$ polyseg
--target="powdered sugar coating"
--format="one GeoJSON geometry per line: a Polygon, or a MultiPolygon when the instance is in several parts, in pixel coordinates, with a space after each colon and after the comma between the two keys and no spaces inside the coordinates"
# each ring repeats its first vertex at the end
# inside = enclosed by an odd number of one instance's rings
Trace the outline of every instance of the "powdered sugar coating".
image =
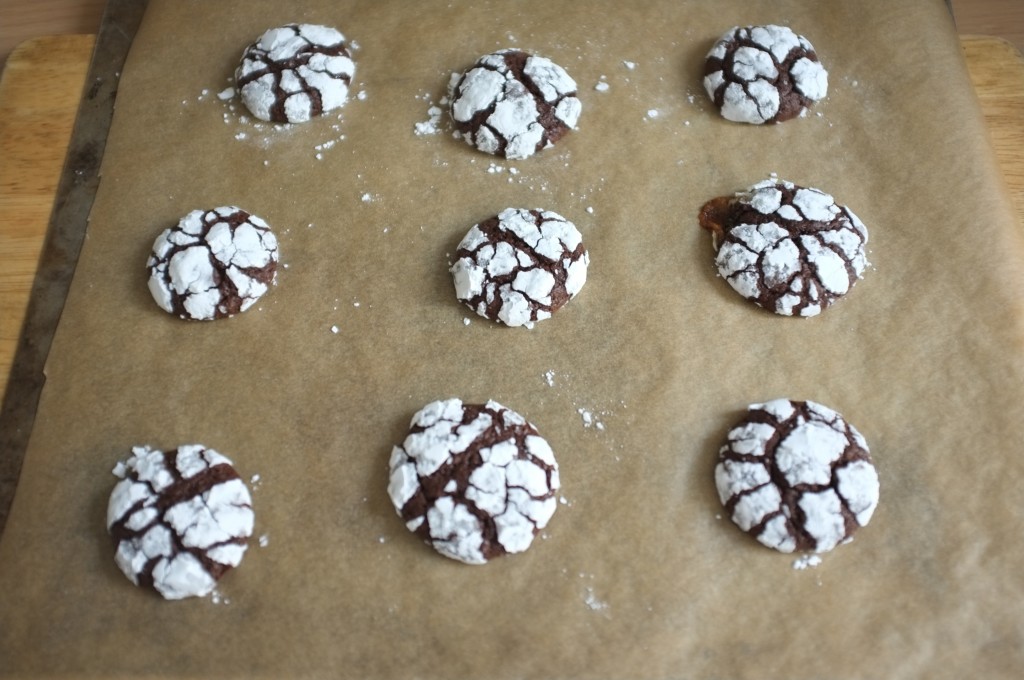
{"type": "Polygon", "coordinates": [[[868,266],[865,249],[868,238],[867,227],[850,209],[836,203],[832,196],[818,189],[801,187],[787,181],[770,178],[730,198],[712,199],[702,210],[700,224],[714,233],[717,254],[715,262],[720,275],[742,296],[780,315],[814,316],[849,292],[868,266]]]}
{"type": "Polygon", "coordinates": [[[194,210],[181,219],[177,225],[162,232],[155,242],[147,265],[150,275],[148,286],[153,298],[161,308],[184,319],[209,320],[231,316],[250,308],[276,280],[276,269],[279,257],[277,239],[265,221],[236,207],[229,206],[206,210],[194,210]]]}
{"type": "Polygon", "coordinates": [[[253,530],[254,518],[249,490],[226,457],[200,445],[185,445],[167,453],[144,446],[133,448],[131,458],[115,467],[114,474],[121,478],[112,491],[108,504],[106,525],[116,544],[115,563],[134,584],[153,588],[168,600],[209,594],[223,574],[240,563],[253,530]]]}
{"type": "Polygon", "coordinates": [[[257,41],[246,48],[235,74],[236,83],[242,100],[253,115],[261,120],[285,123],[300,123],[340,107],[346,102],[355,67],[342,33],[331,27],[308,24],[291,24],[266,31],[257,41]]]}
{"type": "Polygon", "coordinates": [[[851,537],[856,529],[868,524],[879,500],[879,479],[863,436],[836,412],[815,402],[779,399],[767,403],[750,405],[746,417],[728,433],[726,444],[721,447],[714,477],[719,497],[735,524],[767,546],[783,552],[803,551],[826,552],[851,537]]]}
{"type": "Polygon", "coordinates": [[[392,448],[388,493],[402,521],[441,554],[468,564],[482,564],[501,555],[526,551],[539,531],[546,526],[558,505],[555,496],[560,486],[558,466],[550,446],[522,416],[491,400],[483,405],[467,405],[456,399],[431,402],[413,416],[409,433],[402,445],[392,448]]]}
{"type": "Polygon", "coordinates": [[[512,326],[531,326],[534,322],[546,319],[579,293],[586,281],[589,255],[582,242],[582,236],[573,223],[551,211],[510,208],[471,228],[456,251],[456,261],[451,268],[457,297],[481,316],[512,326]]]}
{"type": "Polygon", "coordinates": [[[569,130],[576,128],[582,106],[576,95],[577,85],[564,69],[547,58],[516,50],[504,50],[481,57],[467,72],[453,74],[449,84],[450,114],[460,135],[469,144],[484,152],[512,159],[525,159],[542,149],[552,145],[569,130]]]}
{"type": "Polygon", "coordinates": [[[731,121],[758,124],[781,122],[803,114],[809,106],[826,97],[828,84],[827,72],[819,62],[811,42],[784,26],[767,25],[732,28],[719,39],[706,57],[704,85],[708,95],[720,110],[722,116],[731,121]]]}

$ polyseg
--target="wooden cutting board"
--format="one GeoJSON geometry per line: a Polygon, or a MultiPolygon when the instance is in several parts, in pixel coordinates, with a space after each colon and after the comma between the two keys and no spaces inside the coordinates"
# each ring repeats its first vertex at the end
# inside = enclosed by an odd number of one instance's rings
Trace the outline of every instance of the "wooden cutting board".
{"type": "MultiPolygon", "coordinates": [[[[42,37],[25,42],[9,56],[0,84],[0,395],[4,392],[63,163],[96,36],[75,35],[42,37]]],[[[1008,42],[991,37],[967,36],[961,39],[970,72],[991,134],[993,146],[1018,212],[1019,223],[1024,225],[1024,57],[1008,42]]]]}

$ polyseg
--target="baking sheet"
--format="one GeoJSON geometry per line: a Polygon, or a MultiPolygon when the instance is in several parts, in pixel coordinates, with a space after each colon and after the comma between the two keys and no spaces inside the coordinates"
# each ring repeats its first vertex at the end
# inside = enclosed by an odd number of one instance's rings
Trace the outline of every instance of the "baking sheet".
{"type": "Polygon", "coordinates": [[[89,231],[47,366],[47,381],[0,554],[0,671],[9,676],[346,677],[752,677],[1012,677],[1024,666],[1019,543],[1011,540],[1021,523],[1022,357],[1020,242],[945,6],[936,0],[896,3],[589,3],[308,2],[178,2],[152,1],[125,66],[89,231]],[[440,558],[404,529],[385,494],[388,454],[422,404],[445,396],[498,401],[526,415],[553,445],[561,467],[564,503],[531,551],[476,569],[440,558]],[[871,523],[814,569],[794,570],[793,558],[764,549],[722,517],[711,478],[718,444],[746,404],[780,396],[814,399],[839,410],[867,436],[882,479],[882,501],[871,523]],[[212,599],[172,603],[132,588],[115,567],[103,523],[113,464],[137,443],[168,447],[195,440],[228,454],[254,488],[258,541],[212,599]],[[744,187],[770,173],[830,191],[869,224],[871,269],[847,298],[815,319],[778,318],[744,302],[715,275],[709,239],[695,222],[706,199],[744,187]],[[576,222],[592,257],[589,282],[576,300],[531,331],[498,327],[472,315],[454,300],[446,260],[470,225],[512,204],[554,209],[576,222]],[[443,93],[449,74],[495,48],[532,49],[564,65],[579,83],[584,109],[579,130],[533,159],[512,163],[483,155],[445,134],[417,136],[413,130],[443,93]],[[275,226],[287,268],[259,307],[228,321],[188,324],[157,310],[145,288],[145,258],[156,234],[192,208],[238,203],[275,226]],[[355,98],[336,116],[288,130],[253,126],[218,98],[244,45],[270,26],[292,21],[335,24],[358,43],[355,98]],[[700,88],[701,60],[715,39],[732,24],[787,23],[811,39],[830,73],[830,97],[805,118],[767,129],[729,124],[712,112],[700,88]]]}

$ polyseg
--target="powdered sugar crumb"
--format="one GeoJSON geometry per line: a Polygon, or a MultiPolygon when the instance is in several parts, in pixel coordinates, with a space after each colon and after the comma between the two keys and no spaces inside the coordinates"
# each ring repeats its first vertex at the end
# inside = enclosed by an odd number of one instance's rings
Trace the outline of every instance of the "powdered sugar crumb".
{"type": "Polygon", "coordinates": [[[222,604],[226,605],[230,604],[230,599],[223,595],[216,589],[210,593],[210,598],[212,603],[216,605],[222,604]]]}
{"type": "Polygon", "coordinates": [[[544,375],[545,380],[549,387],[554,387],[555,372],[552,370],[548,370],[544,375]]]}
{"type": "Polygon", "coordinates": [[[427,121],[417,122],[414,127],[414,131],[417,136],[434,135],[440,133],[440,126],[443,110],[437,105],[431,104],[427,110],[427,121]]]}
{"type": "Polygon", "coordinates": [[[588,586],[585,590],[584,602],[588,608],[595,611],[606,610],[609,606],[606,602],[599,599],[596,596],[593,588],[588,586]]]}
{"type": "Polygon", "coordinates": [[[623,60],[623,64],[629,71],[635,70],[636,67],[636,63],[631,61],[625,60],[623,60]]]}
{"type": "Polygon", "coordinates": [[[798,570],[807,570],[805,569],[816,567],[822,563],[822,559],[819,555],[813,554],[808,554],[800,557],[793,562],[793,569],[798,570]]]}
{"type": "Polygon", "coordinates": [[[264,534],[259,537],[258,542],[260,547],[263,548],[267,547],[269,544],[269,534],[264,534]]]}

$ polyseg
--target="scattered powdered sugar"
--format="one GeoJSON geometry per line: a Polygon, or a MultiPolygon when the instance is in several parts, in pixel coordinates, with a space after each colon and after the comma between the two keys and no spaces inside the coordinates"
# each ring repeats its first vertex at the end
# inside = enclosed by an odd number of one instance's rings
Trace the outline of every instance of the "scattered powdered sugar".
{"type": "Polygon", "coordinates": [[[595,84],[594,89],[599,92],[604,92],[609,91],[610,87],[609,83],[605,80],[605,76],[601,75],[601,80],[595,84]]]}
{"type": "Polygon", "coordinates": [[[800,557],[794,561],[792,565],[794,570],[804,570],[816,567],[822,563],[822,559],[820,556],[813,554],[809,554],[800,557]]]}
{"type": "Polygon", "coordinates": [[[549,387],[554,387],[555,372],[552,370],[548,370],[544,375],[545,380],[549,387]]]}
{"type": "Polygon", "coordinates": [[[228,605],[231,601],[228,597],[224,596],[221,592],[217,590],[213,590],[210,594],[210,600],[212,604],[219,605],[228,605]]]}
{"type": "Polygon", "coordinates": [[[649,119],[655,119],[659,117],[660,113],[658,109],[649,109],[646,113],[646,117],[649,119]]]}
{"type": "Polygon", "coordinates": [[[605,424],[599,419],[599,415],[588,409],[580,407],[581,408],[577,408],[577,412],[580,416],[585,428],[590,428],[592,427],[599,431],[605,431],[605,424]]]}
{"type": "Polygon", "coordinates": [[[432,135],[438,134],[441,130],[441,121],[443,113],[443,109],[439,106],[431,102],[427,110],[427,120],[415,123],[414,131],[417,136],[432,135]]]}
{"type": "Polygon", "coordinates": [[[333,334],[337,334],[340,332],[340,328],[336,325],[331,325],[330,330],[333,334]]]}
{"type": "Polygon", "coordinates": [[[624,61],[622,62],[626,69],[632,71],[636,69],[637,64],[634,62],[626,60],[622,60],[624,61]]]}
{"type": "Polygon", "coordinates": [[[584,589],[585,591],[584,602],[589,609],[596,611],[605,610],[609,607],[608,603],[602,600],[598,599],[593,588],[589,586],[584,589]]]}
{"type": "Polygon", "coordinates": [[[258,543],[261,548],[266,548],[269,544],[269,534],[263,534],[258,538],[258,543]]]}

